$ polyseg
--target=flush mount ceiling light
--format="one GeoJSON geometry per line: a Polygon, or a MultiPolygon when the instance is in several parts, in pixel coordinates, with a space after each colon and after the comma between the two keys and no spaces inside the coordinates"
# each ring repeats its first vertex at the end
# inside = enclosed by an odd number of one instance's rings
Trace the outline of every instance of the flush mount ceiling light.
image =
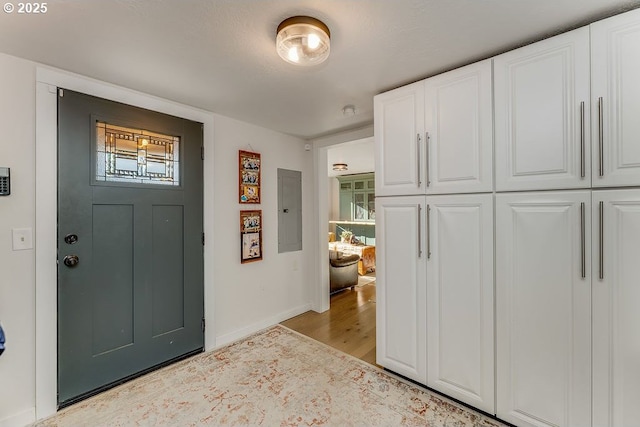
{"type": "Polygon", "coordinates": [[[295,65],[306,66],[310,66],[319,64],[326,60],[330,52],[330,32],[327,26],[322,22],[314,18],[306,16],[296,16],[287,19],[281,22],[277,29],[276,47],[279,56],[284,60],[295,65]]]}
{"type": "Polygon", "coordinates": [[[335,163],[332,165],[334,171],[344,171],[348,170],[347,164],[345,163],[335,163]]]}

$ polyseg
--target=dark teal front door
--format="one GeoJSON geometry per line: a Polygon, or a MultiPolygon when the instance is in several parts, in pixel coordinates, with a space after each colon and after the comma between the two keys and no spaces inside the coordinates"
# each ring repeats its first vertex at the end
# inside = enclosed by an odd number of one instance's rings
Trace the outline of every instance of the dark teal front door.
{"type": "Polygon", "coordinates": [[[63,406],[166,362],[202,350],[204,342],[203,323],[203,215],[202,124],[66,90],[59,90],[58,103],[58,404],[63,406]]]}

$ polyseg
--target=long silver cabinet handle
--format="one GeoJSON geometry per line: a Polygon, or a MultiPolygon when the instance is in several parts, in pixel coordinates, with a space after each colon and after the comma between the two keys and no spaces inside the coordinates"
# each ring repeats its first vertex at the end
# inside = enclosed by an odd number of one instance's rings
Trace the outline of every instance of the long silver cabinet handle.
{"type": "Polygon", "coordinates": [[[430,228],[430,207],[427,203],[427,220],[426,218],[427,225],[426,223],[427,229],[427,259],[430,259],[431,254],[430,239],[430,233],[431,235],[430,228]]]}
{"type": "Polygon", "coordinates": [[[429,187],[430,185],[430,136],[428,132],[425,133],[426,153],[426,186],[429,187]]]}
{"type": "Polygon", "coordinates": [[[417,222],[418,230],[417,228],[418,249],[418,258],[422,258],[422,246],[421,241],[422,237],[421,226],[421,213],[422,209],[421,204],[418,204],[418,215],[417,222]]]}
{"type": "Polygon", "coordinates": [[[602,281],[604,278],[604,202],[600,200],[599,205],[599,251],[600,249],[599,256],[599,277],[602,281]]]}
{"type": "Polygon", "coordinates": [[[583,279],[586,278],[586,233],[585,226],[586,228],[585,219],[585,204],[583,201],[580,206],[581,235],[581,276],[583,279]]]}
{"type": "Polygon", "coordinates": [[[604,176],[604,158],[603,160],[604,152],[604,139],[603,118],[604,110],[603,102],[603,98],[599,96],[598,101],[598,112],[599,134],[598,138],[599,140],[599,176],[602,177],[604,176]]]}
{"type": "Polygon", "coordinates": [[[417,153],[416,152],[417,166],[417,179],[418,187],[420,187],[422,183],[421,178],[421,137],[419,133],[417,135],[416,149],[417,153]]]}
{"type": "Polygon", "coordinates": [[[585,153],[585,104],[583,100],[580,104],[580,139],[581,161],[581,177],[584,178],[586,174],[585,153]]]}

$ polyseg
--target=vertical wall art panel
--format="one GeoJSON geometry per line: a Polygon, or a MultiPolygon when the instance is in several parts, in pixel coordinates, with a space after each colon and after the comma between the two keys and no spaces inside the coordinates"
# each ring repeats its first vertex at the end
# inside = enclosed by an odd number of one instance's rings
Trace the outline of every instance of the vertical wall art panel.
{"type": "Polygon", "coordinates": [[[262,210],[240,210],[241,242],[241,263],[244,263],[261,260],[262,258],[262,210]]]}
{"type": "Polygon", "coordinates": [[[239,150],[239,203],[249,203],[258,204],[260,203],[261,173],[261,157],[259,153],[245,151],[239,150]]]}

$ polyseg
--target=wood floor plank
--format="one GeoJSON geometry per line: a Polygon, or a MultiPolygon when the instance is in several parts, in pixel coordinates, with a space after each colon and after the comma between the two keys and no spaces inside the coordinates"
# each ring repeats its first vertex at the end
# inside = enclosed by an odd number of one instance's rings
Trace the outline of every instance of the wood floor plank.
{"type": "Polygon", "coordinates": [[[309,311],[300,315],[282,322],[281,324],[302,334],[317,340],[369,363],[375,365],[376,310],[375,301],[376,293],[375,282],[363,285],[356,286],[354,290],[349,289],[332,295],[330,302],[330,309],[323,313],[309,311]]]}

